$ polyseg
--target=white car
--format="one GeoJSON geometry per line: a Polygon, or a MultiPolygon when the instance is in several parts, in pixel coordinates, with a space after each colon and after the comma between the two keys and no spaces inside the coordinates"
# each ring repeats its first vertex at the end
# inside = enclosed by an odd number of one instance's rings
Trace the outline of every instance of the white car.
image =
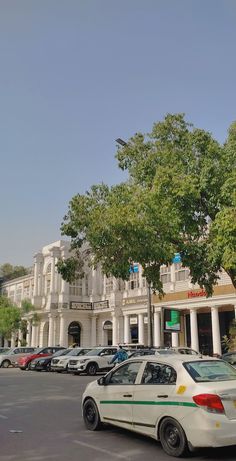
{"type": "Polygon", "coordinates": [[[115,366],[110,363],[116,352],[118,348],[113,346],[107,346],[105,347],[98,347],[93,349],[84,356],[76,358],[70,359],[68,363],[68,372],[76,374],[85,373],[92,376],[101,371],[107,371],[115,366]]]}
{"type": "Polygon", "coordinates": [[[67,371],[68,367],[68,363],[71,357],[76,357],[82,355],[84,355],[92,349],[90,348],[86,348],[79,347],[71,349],[65,356],[62,350],[62,356],[58,356],[54,358],[52,358],[51,365],[51,371],[55,371],[60,372],[67,371]]]}
{"type": "Polygon", "coordinates": [[[175,354],[167,356],[145,356],[127,360],[99,379],[88,384],[82,397],[82,409],[85,425],[90,430],[96,430],[104,423],[109,423],[113,425],[132,430],[160,441],[163,448],[168,455],[179,457],[198,447],[216,447],[232,445],[236,444],[236,370],[229,364],[221,360],[211,358],[203,359],[198,357],[175,354]]]}

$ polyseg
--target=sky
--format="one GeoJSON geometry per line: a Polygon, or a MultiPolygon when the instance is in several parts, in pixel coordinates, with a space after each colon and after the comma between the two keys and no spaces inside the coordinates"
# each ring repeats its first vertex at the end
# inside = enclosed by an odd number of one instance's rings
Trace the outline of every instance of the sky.
{"type": "Polygon", "coordinates": [[[124,181],[125,175],[118,167],[115,157],[117,137],[127,140],[136,132],[150,133],[154,122],[160,121],[168,113],[185,112],[186,119],[198,127],[210,131],[217,140],[224,143],[229,126],[236,118],[236,0],[14,0],[0,0],[0,195],[1,199],[0,228],[0,265],[8,262],[14,265],[32,266],[34,256],[42,247],[62,238],[60,228],[71,198],[78,193],[83,194],[94,184],[103,182],[110,185],[124,181]]]}

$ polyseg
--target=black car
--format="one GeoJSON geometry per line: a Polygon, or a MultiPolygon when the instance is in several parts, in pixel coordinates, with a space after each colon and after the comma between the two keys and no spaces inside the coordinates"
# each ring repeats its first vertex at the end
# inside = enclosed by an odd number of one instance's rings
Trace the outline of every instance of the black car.
{"type": "Polygon", "coordinates": [[[52,358],[59,356],[62,356],[68,354],[71,350],[71,348],[63,350],[59,350],[52,355],[34,359],[30,364],[30,370],[37,371],[50,371],[51,369],[51,362],[52,358]]]}

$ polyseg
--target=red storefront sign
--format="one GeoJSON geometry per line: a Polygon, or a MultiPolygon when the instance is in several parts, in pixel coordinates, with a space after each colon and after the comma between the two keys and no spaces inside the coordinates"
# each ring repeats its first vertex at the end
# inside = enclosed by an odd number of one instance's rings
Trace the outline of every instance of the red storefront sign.
{"type": "Polygon", "coordinates": [[[188,298],[201,297],[207,296],[206,295],[206,294],[205,290],[202,290],[197,292],[191,291],[189,291],[188,294],[188,298]]]}

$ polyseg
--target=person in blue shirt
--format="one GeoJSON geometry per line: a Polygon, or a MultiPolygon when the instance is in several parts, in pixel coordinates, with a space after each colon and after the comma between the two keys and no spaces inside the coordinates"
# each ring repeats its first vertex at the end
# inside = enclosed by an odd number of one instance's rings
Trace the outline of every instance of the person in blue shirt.
{"type": "Polygon", "coordinates": [[[128,358],[128,354],[127,353],[120,344],[118,350],[110,362],[110,364],[115,363],[115,364],[120,363],[124,361],[128,358]]]}

